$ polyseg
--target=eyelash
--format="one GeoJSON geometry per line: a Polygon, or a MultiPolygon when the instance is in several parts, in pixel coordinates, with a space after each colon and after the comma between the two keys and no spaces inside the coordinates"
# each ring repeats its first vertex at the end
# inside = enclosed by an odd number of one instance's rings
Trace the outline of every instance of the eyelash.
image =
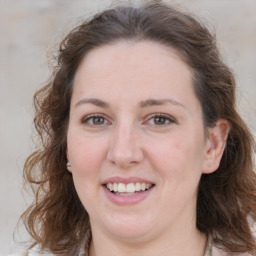
{"type": "Polygon", "coordinates": [[[106,121],[109,123],[110,123],[104,114],[90,114],[92,115],[87,115],[86,117],[82,119],[82,123],[85,124],[87,124],[89,126],[95,126],[100,127],[105,125],[105,120],[106,121]],[[92,120],[92,122],[96,119],[98,118],[103,119],[104,124],[103,122],[103,124],[93,124],[95,123],[90,124],[89,121],[92,120]]]}
{"type": "Polygon", "coordinates": [[[161,113],[155,113],[150,115],[149,115],[146,121],[147,122],[148,122],[153,119],[153,121],[157,118],[163,118],[165,122],[168,121],[168,124],[164,123],[165,124],[155,124],[157,123],[152,124],[152,126],[156,126],[160,127],[160,126],[164,127],[170,125],[171,123],[175,123],[177,121],[174,118],[168,115],[161,113]]]}
{"type": "MultiPolygon", "coordinates": [[[[176,122],[176,120],[172,117],[168,115],[161,113],[156,113],[148,115],[146,121],[143,122],[144,125],[148,123],[149,123],[150,120],[153,120],[154,123],[148,125],[160,127],[164,127],[176,122]],[[164,124],[156,124],[155,121],[156,118],[162,118],[164,122],[164,124]],[[166,125],[166,121],[168,122],[166,125]]],[[[91,114],[82,119],[82,123],[92,127],[100,127],[106,125],[105,121],[109,123],[107,124],[111,124],[111,122],[107,120],[109,119],[103,114],[99,114],[95,113],[96,114],[91,114]],[[95,122],[93,121],[98,118],[99,118],[103,120],[103,123],[101,124],[89,123],[89,121],[95,122]]]]}

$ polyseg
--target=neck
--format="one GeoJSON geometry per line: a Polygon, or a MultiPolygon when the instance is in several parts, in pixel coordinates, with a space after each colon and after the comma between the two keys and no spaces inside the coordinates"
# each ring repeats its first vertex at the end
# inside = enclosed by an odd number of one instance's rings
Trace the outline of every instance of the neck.
{"type": "Polygon", "coordinates": [[[157,239],[153,239],[145,241],[121,241],[120,239],[110,238],[104,235],[104,233],[94,233],[90,248],[89,255],[90,256],[142,256],[140,255],[149,256],[153,255],[158,256],[188,256],[186,255],[195,256],[203,256],[205,251],[207,241],[207,237],[195,228],[186,229],[185,232],[175,232],[172,234],[158,236],[157,239]]]}

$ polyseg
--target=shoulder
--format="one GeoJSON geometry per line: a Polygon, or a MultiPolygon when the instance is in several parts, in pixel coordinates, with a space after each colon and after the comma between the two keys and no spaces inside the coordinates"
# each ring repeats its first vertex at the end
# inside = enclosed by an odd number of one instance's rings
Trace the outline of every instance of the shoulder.
{"type": "Polygon", "coordinates": [[[52,254],[48,254],[33,252],[24,252],[22,253],[17,253],[7,255],[9,256],[47,256],[45,255],[49,256],[53,256],[52,254]]]}
{"type": "Polygon", "coordinates": [[[8,256],[39,256],[39,254],[32,253],[26,252],[22,253],[20,253],[8,254],[8,256]]]}
{"type": "MultiPolygon", "coordinates": [[[[29,254],[25,252],[24,253],[13,253],[13,254],[9,254],[7,256],[27,256],[31,254],[29,254]]],[[[31,255],[32,256],[32,255],[31,255]]]]}
{"type": "Polygon", "coordinates": [[[213,245],[212,250],[212,256],[256,256],[256,253],[250,253],[246,252],[242,253],[230,253],[223,250],[213,245]]]}
{"type": "Polygon", "coordinates": [[[16,253],[6,255],[8,256],[26,256],[31,255],[25,252],[23,253],[16,253]]]}

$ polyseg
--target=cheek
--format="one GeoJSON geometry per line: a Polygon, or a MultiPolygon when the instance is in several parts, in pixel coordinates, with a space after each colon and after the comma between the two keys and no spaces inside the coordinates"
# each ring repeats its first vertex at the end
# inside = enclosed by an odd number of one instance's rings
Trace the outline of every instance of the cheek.
{"type": "Polygon", "coordinates": [[[185,178],[189,175],[195,172],[201,173],[202,162],[203,156],[203,148],[200,139],[196,140],[191,139],[191,136],[177,136],[165,140],[160,143],[156,143],[152,144],[151,149],[149,153],[151,157],[153,163],[156,169],[160,172],[166,177],[175,178],[179,179],[179,177],[185,178]]]}
{"type": "Polygon", "coordinates": [[[102,162],[105,157],[105,152],[106,152],[103,141],[96,138],[91,138],[85,137],[83,134],[76,132],[68,134],[68,152],[70,159],[72,162],[72,173],[74,184],[76,188],[79,197],[86,209],[90,211],[90,206],[97,196],[97,190],[99,187],[100,173],[102,162]]]}
{"type": "Polygon", "coordinates": [[[75,187],[79,197],[86,210],[91,213],[93,202],[96,202],[97,198],[98,189],[100,185],[99,183],[99,179],[102,161],[105,156],[104,144],[95,138],[87,138],[83,135],[76,132],[68,134],[68,152],[70,159],[72,162],[72,174],[75,187]]]}
{"type": "Polygon", "coordinates": [[[195,143],[187,137],[183,136],[182,140],[177,137],[154,146],[149,154],[150,154],[151,162],[154,166],[154,170],[159,173],[160,179],[160,186],[162,189],[162,196],[160,197],[159,204],[163,205],[171,211],[175,210],[183,209],[188,202],[192,202],[193,207],[197,193],[197,189],[201,176],[202,152],[199,145],[195,143]],[[171,197],[165,195],[172,195],[171,197]]]}
{"type": "Polygon", "coordinates": [[[68,148],[69,156],[72,162],[72,166],[74,170],[75,171],[80,173],[81,176],[85,173],[92,172],[96,171],[94,169],[101,163],[104,158],[106,154],[106,150],[104,145],[104,141],[101,140],[96,138],[87,138],[78,134],[73,135],[75,136],[70,135],[69,137],[68,144],[68,148]]]}

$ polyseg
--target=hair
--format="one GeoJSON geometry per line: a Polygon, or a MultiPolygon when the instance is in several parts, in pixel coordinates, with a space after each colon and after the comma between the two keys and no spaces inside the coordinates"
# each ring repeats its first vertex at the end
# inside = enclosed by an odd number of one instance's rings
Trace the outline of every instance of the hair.
{"type": "Polygon", "coordinates": [[[94,48],[113,43],[127,40],[135,42],[149,40],[177,50],[191,68],[194,79],[194,90],[201,104],[203,115],[203,120],[205,127],[213,127],[218,119],[226,119],[232,127],[228,136],[224,153],[218,169],[210,174],[203,174],[199,184],[197,207],[197,229],[208,235],[212,234],[215,244],[230,252],[248,252],[256,249],[256,245],[250,225],[256,220],[256,175],[254,171],[253,155],[256,150],[254,139],[247,126],[237,112],[235,95],[236,85],[234,77],[230,69],[223,61],[216,44],[215,36],[204,24],[191,14],[185,12],[159,1],[154,1],[138,7],[123,5],[108,9],[96,15],[75,28],[64,38],[59,47],[56,65],[51,78],[44,87],[36,92],[34,96],[35,115],[34,124],[40,139],[39,147],[27,159],[24,166],[24,178],[31,186],[35,195],[35,200],[22,216],[25,225],[33,240],[30,249],[37,245],[42,249],[58,255],[77,255],[79,250],[83,243],[86,235],[87,246],[90,242],[90,226],[88,214],[81,203],[74,187],[71,173],[66,170],[67,127],[69,120],[69,111],[74,77],[77,69],[84,56],[94,48]]]}

